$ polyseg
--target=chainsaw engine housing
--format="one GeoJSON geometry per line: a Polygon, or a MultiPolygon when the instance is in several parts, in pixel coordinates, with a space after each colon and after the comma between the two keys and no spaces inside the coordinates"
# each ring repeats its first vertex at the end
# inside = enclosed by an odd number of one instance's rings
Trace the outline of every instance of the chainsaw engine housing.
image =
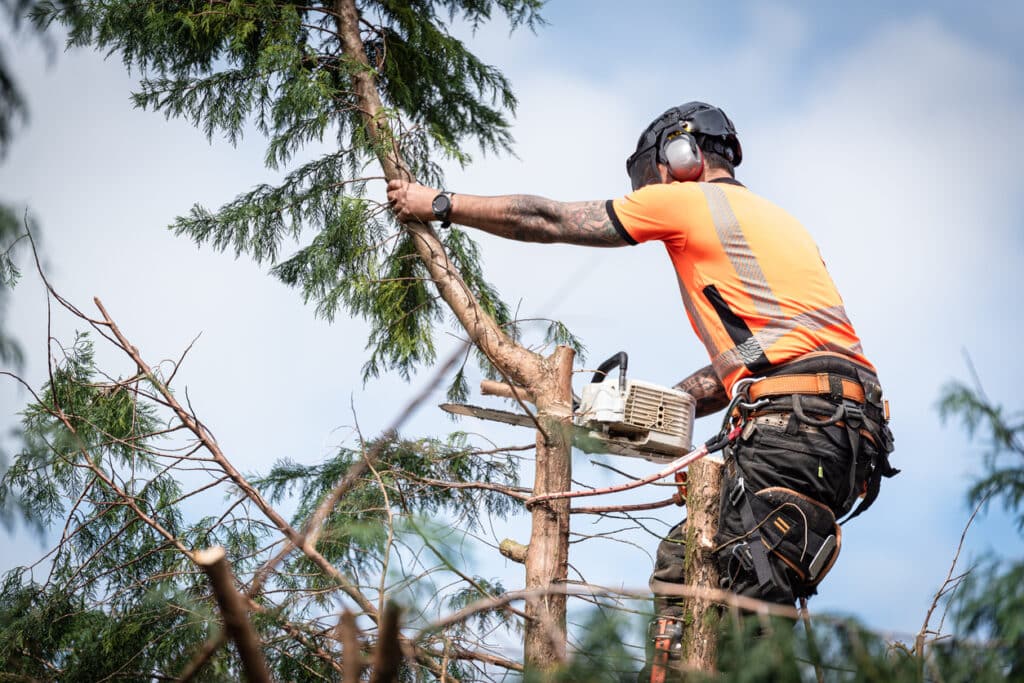
{"type": "Polygon", "coordinates": [[[668,462],[689,452],[692,447],[692,432],[695,415],[695,400],[685,392],[635,380],[607,379],[601,382],[591,382],[583,387],[581,400],[574,416],[575,425],[589,430],[591,438],[604,443],[601,451],[595,446],[594,452],[609,452],[643,457],[656,462],[668,462]],[[621,449],[613,447],[620,444],[621,449]]]}

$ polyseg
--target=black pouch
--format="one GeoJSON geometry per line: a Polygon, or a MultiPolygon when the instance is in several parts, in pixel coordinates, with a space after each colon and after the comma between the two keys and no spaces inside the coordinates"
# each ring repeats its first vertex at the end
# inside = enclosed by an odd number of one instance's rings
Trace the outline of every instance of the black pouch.
{"type": "Polygon", "coordinates": [[[780,487],[768,487],[748,495],[753,515],[758,524],[762,543],[792,571],[796,579],[793,586],[796,597],[814,594],[816,586],[830,570],[838,557],[841,543],[841,530],[829,507],[791,489],[780,487]]]}
{"type": "Polygon", "coordinates": [[[770,487],[781,487],[793,490],[829,506],[837,517],[850,509],[845,503],[861,491],[851,491],[850,470],[853,463],[844,428],[831,427],[812,433],[802,431],[791,437],[778,427],[758,425],[749,443],[736,447],[735,461],[750,490],[757,491],[770,487]]]}

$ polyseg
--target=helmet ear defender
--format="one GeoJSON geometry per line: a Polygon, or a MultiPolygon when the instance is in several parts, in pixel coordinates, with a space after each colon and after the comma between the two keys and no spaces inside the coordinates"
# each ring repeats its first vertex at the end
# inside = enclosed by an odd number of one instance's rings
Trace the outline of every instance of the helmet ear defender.
{"type": "Polygon", "coordinates": [[[684,129],[667,133],[663,141],[661,155],[665,162],[673,179],[680,182],[694,181],[700,177],[704,169],[704,156],[694,136],[684,129]]]}

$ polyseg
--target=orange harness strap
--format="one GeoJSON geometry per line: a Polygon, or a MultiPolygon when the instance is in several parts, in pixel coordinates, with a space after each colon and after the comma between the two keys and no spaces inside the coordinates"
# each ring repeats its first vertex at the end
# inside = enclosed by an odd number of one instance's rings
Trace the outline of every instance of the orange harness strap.
{"type": "Polygon", "coordinates": [[[860,403],[865,403],[865,395],[863,387],[856,381],[828,373],[778,375],[761,379],[753,383],[748,389],[751,402],[765,396],[801,394],[817,395],[822,394],[845,398],[860,403]]]}

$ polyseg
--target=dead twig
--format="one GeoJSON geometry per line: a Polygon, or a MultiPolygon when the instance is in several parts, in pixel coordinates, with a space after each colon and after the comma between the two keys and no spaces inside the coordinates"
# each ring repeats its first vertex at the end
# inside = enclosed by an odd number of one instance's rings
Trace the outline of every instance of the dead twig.
{"type": "Polygon", "coordinates": [[[271,683],[271,679],[266,667],[259,638],[248,618],[248,614],[241,596],[235,589],[234,578],[223,547],[216,546],[195,553],[195,561],[208,575],[214,595],[222,613],[225,631],[235,644],[239,654],[246,679],[252,683],[271,683]]]}
{"type": "Polygon", "coordinates": [[[338,627],[340,632],[340,639],[342,643],[343,651],[342,663],[343,667],[343,683],[359,683],[363,668],[363,662],[362,649],[359,642],[358,632],[355,615],[350,610],[346,609],[342,613],[338,627]]]}
{"type": "Polygon", "coordinates": [[[968,531],[977,515],[992,493],[988,493],[977,505],[970,516],[963,530],[955,553],[946,578],[936,593],[928,610],[921,629],[915,639],[914,654],[923,661],[925,647],[928,635],[938,636],[940,632],[929,630],[930,620],[942,597],[947,594],[949,588],[953,583],[953,591],[958,587],[961,580],[965,577],[966,573],[954,578],[953,575],[963,548],[968,531]]]}
{"type": "MultiPolygon", "coordinates": [[[[510,591],[496,597],[479,600],[422,628],[413,640],[418,642],[430,634],[466,620],[479,612],[501,608],[515,601],[533,599],[553,595],[615,596],[646,600],[650,598],[650,590],[617,589],[590,584],[574,584],[570,585],[551,585],[528,590],[510,591]]],[[[664,584],[658,583],[656,593],[660,596],[700,599],[768,616],[777,616],[795,620],[800,617],[798,611],[790,606],[767,602],[717,589],[696,587],[684,584],[664,584]]]]}
{"type": "Polygon", "coordinates": [[[311,544],[305,543],[301,536],[262,496],[229,461],[210,432],[190,411],[186,411],[163,382],[157,378],[151,367],[144,361],[138,349],[131,344],[108,313],[99,299],[94,297],[94,302],[104,317],[100,324],[107,328],[116,339],[116,343],[136,364],[140,371],[157,390],[181,422],[193,433],[215,460],[217,464],[239,489],[259,508],[275,527],[303,552],[314,564],[335,581],[342,590],[373,618],[377,615],[373,606],[351,581],[318,552],[311,544]]]}
{"type": "Polygon", "coordinates": [[[805,627],[811,655],[813,659],[812,663],[815,669],[817,683],[824,683],[824,672],[821,666],[821,657],[813,631],[806,596],[799,599],[801,619],[805,627]]]}
{"type": "Polygon", "coordinates": [[[615,512],[627,512],[651,510],[678,504],[677,497],[673,497],[656,501],[646,503],[623,505],[596,507],[575,507],[571,509],[571,513],[576,514],[603,514],[615,512]]]}
{"type": "Polygon", "coordinates": [[[379,624],[378,639],[373,658],[373,670],[370,677],[370,683],[392,683],[398,680],[399,665],[402,659],[402,649],[400,643],[399,621],[400,609],[394,602],[388,602],[385,606],[379,624]]]}

